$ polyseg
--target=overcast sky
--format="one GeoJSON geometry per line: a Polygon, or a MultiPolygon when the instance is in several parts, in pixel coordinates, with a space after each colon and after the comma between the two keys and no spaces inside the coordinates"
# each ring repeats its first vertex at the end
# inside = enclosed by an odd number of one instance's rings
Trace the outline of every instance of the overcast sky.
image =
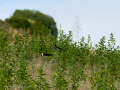
{"type": "Polygon", "coordinates": [[[91,37],[91,40],[94,44],[99,42],[103,35],[104,36],[106,37],[106,41],[109,39],[110,35],[110,33],[113,33],[116,40],[116,44],[120,46],[120,39],[119,41],[120,35],[120,0],[0,0],[0,19],[5,20],[3,19],[9,18],[16,9],[29,9],[34,10],[32,9],[38,10],[53,17],[55,21],[57,24],[57,28],[60,29],[60,23],[61,25],[61,29],[64,30],[65,33],[68,34],[68,32],[74,28],[78,25],[80,29],[77,30],[77,35],[75,31],[72,33],[74,33],[73,38],[74,36],[74,41],[79,41],[82,36],[86,38],[84,39],[87,39],[89,33],[91,37]],[[77,23],[78,21],[78,24],[74,24],[77,23]],[[77,15],[77,20],[76,18],[77,15]]]}

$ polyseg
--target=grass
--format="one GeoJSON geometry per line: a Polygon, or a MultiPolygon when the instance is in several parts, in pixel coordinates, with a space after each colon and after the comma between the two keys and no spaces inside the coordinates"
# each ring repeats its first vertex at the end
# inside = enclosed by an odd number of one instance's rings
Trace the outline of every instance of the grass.
{"type": "Polygon", "coordinates": [[[31,38],[30,40],[24,31],[23,37],[17,36],[16,35],[14,39],[12,36],[9,32],[2,29],[0,32],[0,85],[0,89],[3,90],[119,90],[120,88],[120,54],[119,47],[115,48],[115,37],[114,39],[112,32],[110,35],[110,40],[108,40],[108,46],[105,45],[105,35],[101,38],[99,43],[94,48],[91,43],[91,39],[89,34],[88,38],[86,43],[84,37],[80,38],[80,42],[72,42],[72,32],[70,31],[68,35],[64,34],[61,30],[59,34],[58,40],[54,39],[54,42],[60,47],[64,49],[65,50],[54,50],[53,47],[53,43],[51,37],[54,37],[50,35],[46,36],[48,37],[42,37],[44,36],[34,34],[31,38]],[[42,53],[41,48],[42,47],[45,52],[54,54],[53,55],[53,56],[48,57],[40,58],[40,54],[42,53]]]}

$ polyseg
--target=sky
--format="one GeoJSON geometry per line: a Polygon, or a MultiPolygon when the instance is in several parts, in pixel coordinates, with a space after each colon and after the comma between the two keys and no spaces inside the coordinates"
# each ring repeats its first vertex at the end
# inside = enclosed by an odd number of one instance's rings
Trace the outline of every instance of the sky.
{"type": "Polygon", "coordinates": [[[94,44],[98,44],[103,35],[104,36],[106,37],[106,43],[110,38],[109,39],[110,35],[112,32],[116,41],[116,45],[119,46],[120,46],[120,39],[119,41],[120,35],[120,0],[0,0],[0,19],[5,20],[5,19],[10,17],[16,9],[23,9],[38,10],[43,13],[49,15],[53,17],[57,25],[58,31],[60,28],[60,23],[61,25],[61,29],[64,30],[65,34],[68,34],[72,29],[73,35],[73,40],[79,42],[82,36],[87,40],[88,36],[88,34],[90,34],[91,40],[93,43],[94,44]]]}

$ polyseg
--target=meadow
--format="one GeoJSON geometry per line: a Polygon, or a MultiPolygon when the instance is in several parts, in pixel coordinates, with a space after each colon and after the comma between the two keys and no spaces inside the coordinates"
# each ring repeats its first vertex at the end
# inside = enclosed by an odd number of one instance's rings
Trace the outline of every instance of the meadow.
{"type": "Polygon", "coordinates": [[[119,47],[118,45],[116,49],[115,47],[115,39],[113,34],[111,32],[110,37],[110,38],[107,43],[109,44],[106,47],[105,42],[105,36],[104,36],[100,39],[99,43],[95,45],[95,47],[92,46],[90,35],[89,34],[87,40],[83,37],[82,37],[79,42],[73,42],[72,38],[73,38],[71,30],[68,35],[64,34],[62,30],[59,32],[59,36],[57,40],[51,35],[43,36],[34,33],[30,38],[27,36],[25,30],[22,37],[16,35],[13,39],[11,35],[11,34],[3,29],[1,29],[0,32],[0,90],[120,90],[120,54],[119,47]],[[40,56],[42,52],[40,47],[42,47],[44,52],[50,53],[54,55],[53,56],[45,57],[41,58],[40,56]],[[54,50],[53,48],[53,41],[57,44],[56,45],[62,48],[64,49],[62,50],[58,50],[60,49],[54,50]]]}

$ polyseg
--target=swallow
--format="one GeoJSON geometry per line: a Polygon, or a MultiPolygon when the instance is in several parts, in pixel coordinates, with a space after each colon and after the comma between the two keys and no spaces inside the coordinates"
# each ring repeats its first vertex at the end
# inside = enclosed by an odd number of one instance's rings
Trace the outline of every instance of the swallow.
{"type": "Polygon", "coordinates": [[[63,49],[59,47],[55,44],[54,45],[54,41],[53,43],[54,47],[53,47],[56,51],[57,49],[57,48],[61,50],[63,50],[63,49]]]}
{"type": "MultiPolygon", "coordinates": [[[[53,49],[57,50],[57,48],[61,50],[63,50],[63,49],[59,47],[53,42],[53,46],[54,45],[53,49]]],[[[52,40],[53,41],[53,37],[52,40]]]]}
{"type": "Polygon", "coordinates": [[[43,52],[42,55],[39,56],[43,58],[45,56],[54,56],[52,54],[48,54],[43,52]]]}
{"type": "MultiPolygon", "coordinates": [[[[42,52],[42,55],[39,56],[43,58],[45,56],[54,56],[51,54],[49,54],[42,52]]],[[[41,49],[42,51],[42,46],[41,49]]]]}

